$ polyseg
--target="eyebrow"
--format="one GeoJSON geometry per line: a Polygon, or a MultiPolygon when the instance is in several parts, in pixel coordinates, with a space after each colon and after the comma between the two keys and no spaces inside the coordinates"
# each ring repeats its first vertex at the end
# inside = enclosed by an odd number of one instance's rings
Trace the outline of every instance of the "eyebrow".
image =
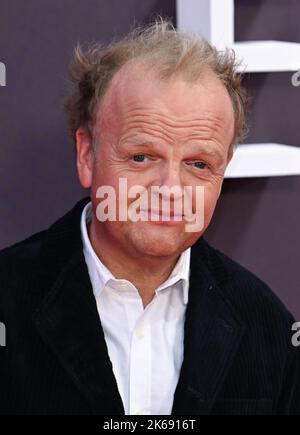
{"type": "Polygon", "coordinates": [[[218,158],[223,160],[224,159],[222,154],[216,149],[210,149],[212,148],[204,144],[198,144],[192,143],[194,144],[189,144],[193,149],[195,152],[200,151],[198,152],[203,152],[208,155],[215,156],[215,154],[218,158]]]}
{"type": "Polygon", "coordinates": [[[143,138],[139,138],[137,139],[131,139],[127,140],[120,144],[122,146],[137,146],[148,147],[149,145],[154,147],[157,142],[153,141],[149,139],[143,138]]]}
{"type": "MultiPolygon", "coordinates": [[[[224,161],[224,157],[218,150],[214,149],[205,144],[195,143],[195,142],[184,146],[186,147],[193,147],[193,151],[196,152],[202,152],[208,155],[213,156],[217,156],[217,157],[220,161],[224,161]]],[[[157,145],[157,141],[154,141],[150,139],[141,137],[139,138],[133,138],[123,142],[121,145],[124,146],[137,146],[147,148],[151,147],[155,147],[157,145]]],[[[166,143],[166,145],[170,146],[171,145],[166,143]]]]}

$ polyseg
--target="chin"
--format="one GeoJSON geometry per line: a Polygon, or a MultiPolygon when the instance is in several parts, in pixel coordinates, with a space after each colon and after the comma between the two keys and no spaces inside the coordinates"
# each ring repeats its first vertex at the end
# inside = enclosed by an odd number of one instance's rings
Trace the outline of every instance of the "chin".
{"type": "Polygon", "coordinates": [[[143,228],[143,230],[137,229],[130,234],[130,238],[131,244],[135,249],[136,251],[141,253],[141,255],[160,256],[173,256],[180,253],[184,250],[185,240],[185,235],[180,232],[171,229],[143,228]]]}

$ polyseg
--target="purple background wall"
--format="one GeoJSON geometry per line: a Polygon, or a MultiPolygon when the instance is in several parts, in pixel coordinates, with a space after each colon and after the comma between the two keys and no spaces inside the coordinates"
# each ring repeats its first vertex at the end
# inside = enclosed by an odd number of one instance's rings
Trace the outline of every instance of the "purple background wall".
{"type": "MultiPolygon", "coordinates": [[[[2,0],[0,6],[0,60],[7,65],[7,87],[0,87],[0,217],[0,248],[8,245],[46,227],[71,207],[77,199],[86,194],[80,187],[76,175],[72,143],[67,134],[62,106],[62,100],[67,87],[67,65],[76,42],[108,41],[125,33],[132,27],[134,20],[139,23],[148,21],[154,14],[160,13],[175,20],[175,0],[42,0],[2,0]]],[[[300,177],[291,177],[225,180],[222,195],[217,207],[214,218],[206,234],[209,242],[251,270],[269,284],[300,321],[300,290],[298,282],[300,232],[298,227],[300,220],[300,177]]],[[[291,84],[291,73],[275,73],[271,74],[253,74],[245,78],[245,83],[253,97],[248,142],[272,141],[300,146],[300,132],[298,118],[300,88],[294,88],[291,84]]],[[[300,2],[295,0],[236,0],[236,39],[276,39],[300,41],[300,2]]]]}

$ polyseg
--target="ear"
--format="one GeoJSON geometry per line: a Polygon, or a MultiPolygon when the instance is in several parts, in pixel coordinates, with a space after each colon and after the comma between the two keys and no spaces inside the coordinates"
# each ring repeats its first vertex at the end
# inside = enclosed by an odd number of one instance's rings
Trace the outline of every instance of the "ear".
{"type": "Polygon", "coordinates": [[[85,188],[90,188],[92,183],[93,163],[93,153],[92,138],[89,132],[84,128],[81,127],[77,129],[75,136],[76,136],[76,140],[77,160],[76,159],[78,175],[81,185],[85,188]]]}
{"type": "MultiPolygon", "coordinates": [[[[233,156],[233,151],[232,148],[229,152],[228,150],[227,163],[226,161],[226,166],[228,165],[233,156]]],[[[222,190],[222,187],[224,179],[223,179],[221,184],[220,185],[218,194],[218,198],[219,198],[222,190]]]]}
{"type": "Polygon", "coordinates": [[[233,150],[231,149],[228,153],[226,167],[228,165],[233,156],[233,150]]]}

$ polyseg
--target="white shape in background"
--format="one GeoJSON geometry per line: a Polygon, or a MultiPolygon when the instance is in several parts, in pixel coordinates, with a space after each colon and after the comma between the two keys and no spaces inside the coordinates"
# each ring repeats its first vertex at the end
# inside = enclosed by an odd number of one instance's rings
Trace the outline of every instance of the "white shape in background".
{"type": "Polygon", "coordinates": [[[0,62],[0,86],[6,86],[6,67],[4,63],[0,62]]]}
{"type": "Polygon", "coordinates": [[[189,33],[191,32],[200,34],[220,50],[229,47],[234,49],[238,59],[243,60],[239,70],[243,72],[260,72],[293,71],[300,70],[300,43],[266,40],[268,41],[251,41],[235,42],[234,31],[234,0],[177,0],[177,25],[178,29],[189,33]]]}
{"type": "MultiPolygon", "coordinates": [[[[298,86],[300,63],[300,43],[277,41],[255,41],[235,42],[234,27],[234,0],[177,0],[177,25],[178,29],[188,33],[195,33],[204,37],[218,49],[222,50],[226,47],[233,48],[240,63],[239,72],[261,72],[296,71],[291,80],[293,86],[298,86]]],[[[225,178],[256,177],[292,175],[300,175],[300,147],[277,144],[258,144],[240,145],[237,149],[225,172],[225,178]]]]}
{"type": "Polygon", "coordinates": [[[291,78],[291,82],[294,87],[296,87],[300,86],[300,70],[298,71],[297,71],[293,74],[291,78]]]}
{"type": "Polygon", "coordinates": [[[0,346],[6,346],[6,329],[5,325],[1,322],[0,323],[0,346]]]}
{"type": "Polygon", "coordinates": [[[235,178],[258,177],[277,176],[300,175],[300,147],[271,143],[261,143],[259,144],[246,144],[238,146],[234,153],[234,154],[225,171],[225,178],[235,178]]]}
{"type": "Polygon", "coordinates": [[[234,42],[234,2],[230,0],[177,0],[177,28],[188,33],[196,33],[207,39],[212,44],[219,48],[223,48],[232,46],[234,42]]]}

